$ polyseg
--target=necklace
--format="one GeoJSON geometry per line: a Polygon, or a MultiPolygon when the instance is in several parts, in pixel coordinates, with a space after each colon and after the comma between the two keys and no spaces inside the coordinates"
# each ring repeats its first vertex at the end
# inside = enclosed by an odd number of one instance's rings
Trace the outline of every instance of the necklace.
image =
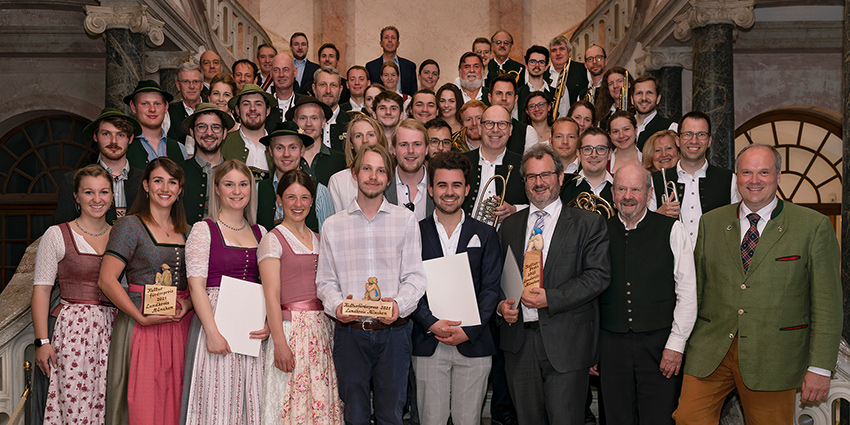
{"type": "Polygon", "coordinates": [[[101,236],[107,232],[111,227],[111,226],[107,224],[107,226],[104,230],[97,234],[87,231],[80,226],[77,220],[78,219],[74,219],[74,222],[78,229],[85,233],[94,237],[98,237],[101,236]]]}
{"type": "Polygon", "coordinates": [[[235,228],[225,223],[220,219],[219,218],[218,223],[219,223],[225,226],[225,227],[234,231],[240,231],[246,228],[248,223],[247,222],[243,220],[243,224],[241,227],[237,228],[235,228]]]}
{"type": "Polygon", "coordinates": [[[297,231],[289,226],[285,224],[282,225],[287,228],[290,232],[298,238],[304,240],[308,239],[310,235],[310,231],[309,229],[305,232],[297,231]]]}
{"type": "Polygon", "coordinates": [[[167,238],[170,238],[170,236],[169,232],[165,230],[165,228],[160,225],[156,220],[153,220],[154,224],[158,227],[165,233],[167,238]]]}

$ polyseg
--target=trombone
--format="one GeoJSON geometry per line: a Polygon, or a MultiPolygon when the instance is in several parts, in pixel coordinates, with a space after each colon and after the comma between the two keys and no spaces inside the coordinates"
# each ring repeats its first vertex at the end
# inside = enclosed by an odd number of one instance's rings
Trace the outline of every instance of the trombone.
{"type": "Polygon", "coordinates": [[[496,174],[487,181],[480,191],[479,196],[476,202],[478,206],[473,213],[473,218],[486,224],[496,227],[500,218],[495,213],[496,208],[504,204],[507,186],[507,182],[510,177],[513,166],[508,164],[508,171],[505,177],[496,174]],[[497,203],[495,195],[484,199],[483,198],[489,186],[495,180],[500,180],[503,185],[499,201],[497,203]]]}

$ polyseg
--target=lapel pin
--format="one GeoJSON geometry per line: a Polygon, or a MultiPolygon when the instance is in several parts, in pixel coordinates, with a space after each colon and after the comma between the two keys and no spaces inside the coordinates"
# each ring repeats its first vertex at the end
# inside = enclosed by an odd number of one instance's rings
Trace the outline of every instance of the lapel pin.
{"type": "Polygon", "coordinates": [[[780,226],[778,226],[777,229],[779,232],[783,232],[783,228],[780,226]]]}
{"type": "Polygon", "coordinates": [[[732,225],[728,225],[726,228],[727,231],[730,231],[732,229],[732,225]]]}

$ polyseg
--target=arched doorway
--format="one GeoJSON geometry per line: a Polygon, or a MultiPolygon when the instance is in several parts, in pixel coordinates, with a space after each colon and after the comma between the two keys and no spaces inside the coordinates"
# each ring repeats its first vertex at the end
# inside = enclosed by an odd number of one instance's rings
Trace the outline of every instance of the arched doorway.
{"type": "Polygon", "coordinates": [[[783,157],[782,177],[779,188],[779,196],[783,199],[812,208],[830,217],[837,234],[840,228],[842,187],[842,132],[840,116],[833,112],[819,108],[806,106],[792,106],[765,112],[749,120],[738,128],[735,134],[735,154],[751,143],[769,144],[777,148],[783,157]]]}
{"type": "Polygon", "coordinates": [[[91,121],[75,114],[51,111],[29,113],[24,117],[15,117],[4,123],[0,127],[13,127],[0,138],[0,286],[2,290],[12,277],[28,245],[41,236],[53,222],[59,179],[66,171],[78,168],[93,154],[91,139],[84,136],[83,128],[91,121]]]}

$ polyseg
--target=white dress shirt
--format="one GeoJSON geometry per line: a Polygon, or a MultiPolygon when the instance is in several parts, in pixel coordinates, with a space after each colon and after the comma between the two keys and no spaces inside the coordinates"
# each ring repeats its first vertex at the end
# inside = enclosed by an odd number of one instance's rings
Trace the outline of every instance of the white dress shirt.
{"type": "MultiPolygon", "coordinates": [[[[678,182],[685,185],[684,197],[680,200],[680,219],[683,223],[691,239],[694,246],[698,235],[699,219],[703,213],[701,206],[699,192],[699,179],[704,178],[709,164],[706,160],[703,165],[692,175],[682,169],[680,163],[676,165],[678,182]]],[[[732,175],[730,194],[730,203],[736,203],[741,199],[737,189],[736,178],[736,174],[732,175]]],[[[658,207],[655,196],[651,196],[648,208],[654,212],[658,207]]]]}
{"type": "Polygon", "coordinates": [[[436,212],[433,213],[436,228],[440,241],[443,254],[444,257],[456,255],[462,226],[465,220],[465,213],[460,209],[461,219],[453,230],[451,236],[449,236],[443,225],[439,220],[439,218],[436,212]]]}
{"type": "Polygon", "coordinates": [[[329,181],[329,188],[331,197],[335,211],[342,211],[348,208],[353,201],[357,199],[358,189],[357,183],[352,174],[351,168],[346,168],[332,175],[329,181]]]}
{"type": "Polygon", "coordinates": [[[496,185],[489,185],[486,190],[485,194],[482,198],[480,191],[482,189],[480,186],[485,183],[496,174],[495,169],[497,165],[502,165],[505,153],[505,151],[498,155],[496,159],[492,162],[488,161],[479,150],[479,164],[481,167],[481,178],[479,182],[479,194],[473,207],[472,212],[476,211],[482,199],[486,199],[497,195],[496,190],[496,185]]]}
{"type": "Polygon", "coordinates": [[[421,255],[421,242],[419,226],[414,214],[405,208],[390,204],[385,198],[372,220],[366,217],[357,202],[352,202],[348,208],[328,218],[324,223],[318,261],[317,276],[317,296],[323,302],[325,313],[336,318],[336,309],[350,293],[356,299],[361,298],[367,281],[370,277],[376,277],[383,297],[393,298],[399,306],[399,317],[407,317],[416,309],[419,299],[424,295],[426,282],[421,255]]]}
{"type": "MultiPolygon", "coordinates": [[[[656,110],[644,119],[643,123],[638,125],[636,129],[636,139],[640,137],[641,132],[643,132],[648,124],[657,116],[658,111],[656,110]]],[[[673,122],[669,125],[668,130],[678,131],[678,123],[673,122]]]]}
{"type": "Polygon", "coordinates": [[[335,108],[337,109],[333,110],[332,117],[328,120],[323,128],[323,144],[329,148],[331,148],[330,137],[330,128],[332,124],[336,124],[341,109],[338,104],[335,108]]]}
{"type": "Polygon", "coordinates": [[[417,193],[413,200],[410,197],[410,187],[400,179],[399,172],[399,168],[397,165],[394,180],[395,180],[397,200],[400,207],[411,201],[414,205],[414,213],[418,222],[425,218],[427,214],[426,210],[427,198],[427,187],[428,181],[427,170],[423,165],[423,176],[416,185],[417,193]]]}
{"type": "MultiPolygon", "coordinates": [[[[266,147],[259,143],[255,143],[248,138],[243,132],[241,128],[239,130],[239,134],[242,139],[244,144],[248,151],[248,154],[245,161],[246,165],[265,171],[269,171],[268,163],[265,155],[266,147]]],[[[263,130],[265,136],[268,134],[266,130],[263,130]]]]}

